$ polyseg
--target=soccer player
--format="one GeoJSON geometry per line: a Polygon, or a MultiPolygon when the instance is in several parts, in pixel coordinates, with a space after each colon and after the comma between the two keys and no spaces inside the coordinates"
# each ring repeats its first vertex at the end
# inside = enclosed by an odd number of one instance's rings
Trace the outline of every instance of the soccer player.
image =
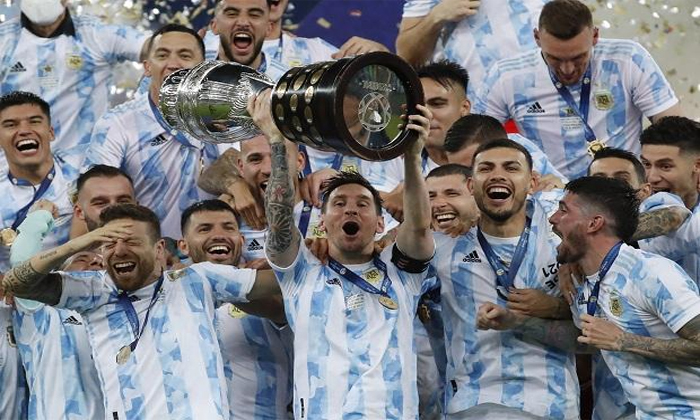
{"type": "Polygon", "coordinates": [[[441,283],[441,294],[448,364],[447,368],[446,413],[448,419],[485,418],[578,418],[578,387],[572,353],[549,346],[528,341],[511,332],[477,331],[476,326],[476,309],[484,303],[495,301],[505,307],[512,295],[520,293],[521,289],[536,289],[543,300],[551,301],[557,313],[566,313],[568,308],[558,300],[556,249],[559,240],[551,232],[546,218],[553,213],[560,194],[555,191],[539,194],[536,199],[527,196],[535,186],[530,155],[525,148],[512,140],[502,139],[482,144],[474,154],[473,177],[468,180],[468,188],[473,195],[481,215],[476,228],[455,238],[439,233],[435,234],[437,252],[432,264],[441,283]]]}
{"type": "MultiPolygon", "coordinates": [[[[288,406],[292,402],[291,369],[291,347],[293,338],[284,318],[284,310],[281,298],[265,301],[265,311],[281,323],[279,327],[270,320],[244,312],[247,308],[239,304],[240,308],[229,303],[223,305],[216,310],[218,337],[222,354],[228,391],[230,418],[244,420],[272,420],[283,419],[288,416],[288,406]]],[[[179,241],[183,252],[189,256],[193,263],[208,261],[213,263],[235,266],[239,263],[243,241],[235,213],[229,205],[219,200],[206,200],[194,204],[184,211],[182,219],[183,240],[179,241]]]]}
{"type": "Polygon", "coordinates": [[[109,88],[113,66],[120,61],[139,61],[139,55],[147,34],[128,26],[105,25],[97,17],[85,15],[73,16],[65,5],[67,0],[26,0],[21,2],[21,16],[0,24],[0,49],[3,53],[0,68],[0,92],[7,93],[16,90],[30,91],[40,96],[50,104],[53,110],[53,125],[56,132],[56,140],[52,147],[55,154],[77,167],[80,163],[90,140],[92,130],[98,119],[108,108],[109,88]]]}
{"type": "Polygon", "coordinates": [[[100,217],[103,227],[74,239],[63,245],[35,256],[13,268],[3,279],[2,291],[19,297],[36,300],[59,307],[77,310],[86,322],[95,360],[110,418],[184,418],[223,419],[229,416],[224,373],[214,323],[215,307],[224,302],[245,302],[280,293],[272,274],[217,264],[200,263],[178,271],[163,271],[159,261],[162,257],[163,249],[158,220],[153,212],[144,207],[130,204],[116,204],[105,209],[100,217]],[[72,273],[52,271],[77,252],[103,244],[105,271],[72,273]]]}
{"type": "Polygon", "coordinates": [[[294,348],[295,418],[324,418],[353,414],[365,418],[417,418],[416,358],[413,346],[413,320],[422,283],[427,276],[426,269],[434,249],[429,228],[430,218],[427,194],[420,170],[420,150],[427,135],[430,113],[419,104],[421,115],[408,116],[407,128],[419,131],[419,138],[404,155],[407,185],[405,196],[407,213],[406,221],[400,226],[395,246],[384,250],[380,255],[374,254],[374,236],[384,229],[379,195],[364,178],[353,172],[342,173],[327,184],[323,201],[321,229],[325,230],[328,238],[329,266],[325,266],[309,252],[301,241],[301,235],[294,225],[293,214],[294,200],[293,175],[288,168],[284,139],[272,122],[269,111],[269,91],[265,91],[249,106],[258,126],[266,133],[272,148],[272,173],[266,191],[266,212],[270,227],[266,242],[266,254],[277,274],[283,293],[288,321],[295,335],[294,348]]]}
{"type": "Polygon", "coordinates": [[[48,234],[44,243],[45,248],[54,247],[67,241],[69,237],[72,213],[72,206],[69,200],[69,188],[78,175],[77,170],[57,156],[52,154],[50,144],[55,137],[48,103],[32,93],[17,91],[0,97],[0,145],[4,151],[8,165],[8,175],[0,178],[0,189],[5,197],[0,204],[0,234],[3,240],[0,246],[0,274],[9,271],[9,249],[17,234],[17,229],[35,203],[41,199],[50,201],[56,205],[58,214],[54,229],[48,234]]]}
{"type": "Polygon", "coordinates": [[[553,0],[543,7],[534,36],[539,48],[499,61],[492,66],[484,83],[477,94],[473,112],[494,116],[500,121],[513,119],[524,136],[533,141],[544,151],[560,172],[570,179],[585,175],[592,153],[605,146],[620,148],[639,154],[640,149],[638,139],[642,129],[642,115],[656,122],[663,116],[678,115],[681,111],[678,100],[662,72],[647,51],[635,41],[599,39],[598,28],[594,27],[590,9],[579,0],[553,0]]]}
{"type": "Polygon", "coordinates": [[[427,188],[431,205],[432,230],[448,234],[465,232],[475,225],[479,217],[479,211],[473,196],[467,187],[467,180],[473,175],[469,167],[454,163],[450,163],[431,170],[426,179],[427,188]]]}
{"type": "Polygon", "coordinates": [[[164,120],[158,108],[160,87],[164,79],[173,72],[182,68],[191,68],[202,61],[204,48],[201,39],[193,30],[178,24],[168,24],[157,30],[148,42],[148,58],[144,63],[146,74],[151,77],[149,92],[119,106],[102,117],[96,125],[90,145],[82,167],[84,172],[97,163],[119,168],[131,177],[136,197],[139,203],[152,209],[158,215],[165,236],[180,238],[180,217],[183,210],[196,201],[211,196],[197,187],[197,179],[205,164],[212,162],[220,155],[215,145],[205,143],[172,129],[164,120]]]}
{"type": "Polygon", "coordinates": [[[455,0],[406,0],[396,44],[397,53],[414,65],[419,65],[427,61],[445,59],[457,63],[467,69],[474,82],[473,86],[481,86],[487,70],[498,60],[535,47],[534,39],[527,37],[534,27],[537,17],[542,7],[548,0],[520,0],[504,3],[489,1],[455,0]]]}
{"type": "Polygon", "coordinates": [[[635,407],[637,418],[698,418],[700,414],[700,392],[695,385],[700,378],[700,298],[697,285],[678,265],[662,257],[632,248],[624,243],[629,240],[636,227],[639,201],[634,190],[626,183],[615,179],[599,177],[583,177],[567,184],[567,193],[550,221],[562,240],[557,250],[559,263],[580,263],[586,278],[579,288],[576,304],[571,307],[578,328],[520,316],[492,304],[479,307],[479,328],[512,328],[525,335],[557,345],[573,347],[578,343],[600,349],[607,365],[620,382],[626,395],[635,407]]]}

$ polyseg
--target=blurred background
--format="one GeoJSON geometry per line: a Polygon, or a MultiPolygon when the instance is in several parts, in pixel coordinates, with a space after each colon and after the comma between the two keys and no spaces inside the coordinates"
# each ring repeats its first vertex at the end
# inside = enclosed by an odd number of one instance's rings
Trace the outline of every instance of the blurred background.
{"type": "MultiPolygon", "coordinates": [[[[638,41],[648,49],[665,72],[681,99],[685,112],[689,117],[700,120],[700,53],[700,0],[587,0],[588,5],[594,10],[594,17],[604,38],[628,38],[638,41]]],[[[321,37],[338,47],[353,35],[359,35],[381,42],[393,51],[404,0],[291,0],[284,21],[287,29],[306,37],[321,37]]],[[[75,14],[89,13],[101,16],[106,22],[127,23],[146,29],[151,29],[168,22],[179,22],[197,29],[208,26],[215,0],[68,0],[75,14]]],[[[132,64],[121,67],[112,89],[114,103],[130,98],[141,74],[141,66],[132,64]]],[[[19,15],[18,0],[0,0],[0,22],[19,15]]]]}

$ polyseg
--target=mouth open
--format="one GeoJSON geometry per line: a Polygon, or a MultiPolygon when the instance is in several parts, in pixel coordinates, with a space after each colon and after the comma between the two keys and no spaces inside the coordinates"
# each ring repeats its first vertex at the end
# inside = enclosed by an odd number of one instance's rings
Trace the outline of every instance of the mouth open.
{"type": "Polygon", "coordinates": [[[438,225],[438,226],[442,226],[451,224],[452,222],[456,220],[457,216],[457,214],[453,212],[449,212],[445,213],[435,214],[434,219],[438,225]]]}
{"type": "Polygon", "coordinates": [[[117,274],[126,274],[130,273],[134,271],[136,267],[136,263],[132,262],[128,261],[130,262],[123,262],[115,263],[112,267],[117,274]]]}
{"type": "Polygon", "coordinates": [[[24,139],[19,141],[16,145],[18,151],[23,154],[32,154],[39,149],[39,141],[35,139],[24,139]]]}
{"type": "Polygon", "coordinates": [[[492,200],[499,201],[504,201],[511,197],[512,193],[509,189],[501,186],[495,186],[489,187],[486,191],[487,197],[492,200]]]}
{"type": "Polygon", "coordinates": [[[231,253],[231,249],[232,248],[227,245],[223,244],[216,244],[207,248],[207,253],[212,255],[215,256],[226,256],[230,254],[231,253]]]}
{"type": "Polygon", "coordinates": [[[268,181],[264,181],[259,184],[259,186],[262,191],[266,191],[266,189],[268,185],[268,181]]]}
{"type": "Polygon", "coordinates": [[[360,228],[359,224],[355,222],[351,221],[347,222],[342,225],[342,229],[346,235],[351,236],[353,236],[359,232],[360,228]]]}
{"type": "Polygon", "coordinates": [[[244,32],[239,32],[233,35],[233,44],[237,50],[246,50],[252,45],[253,41],[251,34],[244,32]]]}

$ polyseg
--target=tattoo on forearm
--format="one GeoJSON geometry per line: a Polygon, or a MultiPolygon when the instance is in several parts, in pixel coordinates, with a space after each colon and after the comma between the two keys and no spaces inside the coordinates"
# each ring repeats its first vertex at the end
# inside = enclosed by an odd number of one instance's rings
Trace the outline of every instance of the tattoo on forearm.
{"type": "Polygon", "coordinates": [[[211,194],[218,195],[227,193],[227,187],[240,178],[237,165],[239,154],[235,149],[230,149],[225,152],[214,162],[207,168],[203,172],[199,178],[198,182],[198,186],[205,191],[211,194]]]}
{"type": "Polygon", "coordinates": [[[53,249],[41,254],[39,257],[40,261],[41,260],[53,259],[58,253],[59,252],[55,249],[53,249]]]}
{"type": "Polygon", "coordinates": [[[700,316],[697,316],[685,325],[677,334],[682,338],[672,339],[662,339],[647,337],[629,333],[624,333],[620,341],[620,346],[621,350],[658,360],[665,363],[670,363],[694,366],[700,367],[700,316]]]}
{"type": "Polygon", "coordinates": [[[532,317],[528,317],[521,325],[513,331],[519,333],[525,338],[536,342],[542,344],[558,348],[558,349],[571,352],[581,350],[581,347],[577,341],[577,337],[581,334],[571,320],[548,320],[532,317]]]}
{"type": "Polygon", "coordinates": [[[666,208],[640,214],[638,227],[632,238],[633,241],[664,235],[674,231],[683,223],[687,215],[681,215],[675,208],[666,208]]]}
{"type": "Polygon", "coordinates": [[[266,198],[266,216],[268,223],[269,233],[266,242],[266,249],[270,256],[286,251],[292,243],[294,222],[293,218],[294,196],[294,188],[289,172],[285,142],[271,144],[272,172],[265,192],[266,198]]]}
{"type": "Polygon", "coordinates": [[[60,298],[61,288],[60,278],[56,274],[50,275],[41,273],[34,269],[29,260],[16,265],[2,280],[2,287],[5,292],[11,293],[17,297],[30,299],[52,304],[57,303],[60,298]]]}

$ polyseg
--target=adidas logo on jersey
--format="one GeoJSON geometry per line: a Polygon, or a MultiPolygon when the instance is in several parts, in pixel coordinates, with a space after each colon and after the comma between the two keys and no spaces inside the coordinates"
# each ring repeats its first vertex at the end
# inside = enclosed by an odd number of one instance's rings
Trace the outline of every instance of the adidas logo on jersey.
{"type": "Polygon", "coordinates": [[[464,262],[471,263],[481,263],[482,261],[478,255],[477,251],[475,250],[465,256],[462,261],[464,262]]]}
{"type": "Polygon", "coordinates": [[[10,69],[11,74],[12,73],[24,72],[28,71],[26,69],[20,61],[19,61],[13,65],[10,69]]]}
{"type": "Polygon", "coordinates": [[[263,250],[263,246],[255,239],[253,239],[251,243],[248,245],[247,250],[250,251],[258,251],[263,250]]]}
{"type": "Polygon", "coordinates": [[[530,106],[527,110],[526,113],[531,114],[541,113],[545,113],[545,111],[539,103],[540,102],[536,102],[530,106]]]}
{"type": "Polygon", "coordinates": [[[65,325],[69,324],[72,325],[82,325],[82,321],[81,323],[77,318],[73,316],[70,316],[64,320],[63,323],[65,325]]]}

